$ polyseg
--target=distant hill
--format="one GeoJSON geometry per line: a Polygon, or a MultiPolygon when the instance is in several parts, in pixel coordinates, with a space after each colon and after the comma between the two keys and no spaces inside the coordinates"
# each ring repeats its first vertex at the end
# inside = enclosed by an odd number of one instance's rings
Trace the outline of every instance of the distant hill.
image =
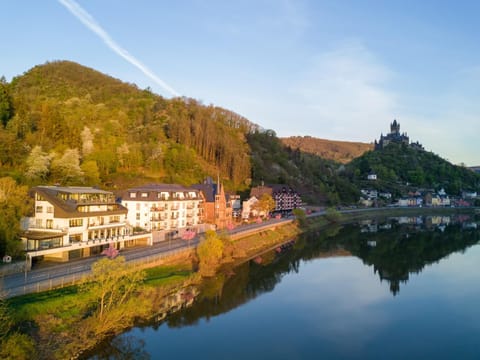
{"type": "Polygon", "coordinates": [[[462,190],[478,190],[480,183],[480,175],[463,166],[454,165],[431,152],[403,144],[391,143],[380,150],[370,151],[355,159],[346,166],[344,175],[359,188],[374,188],[384,191],[390,191],[396,196],[406,195],[408,191],[420,188],[438,190],[444,188],[449,195],[459,195],[462,190]],[[377,176],[377,180],[372,182],[367,179],[368,174],[374,172],[377,176]]]}
{"type": "Polygon", "coordinates": [[[373,144],[364,143],[321,139],[308,136],[301,137],[299,136],[292,136],[294,137],[281,138],[282,143],[293,149],[298,149],[303,152],[319,156],[325,159],[334,161],[345,164],[362,155],[366,152],[373,149],[373,144]]]}

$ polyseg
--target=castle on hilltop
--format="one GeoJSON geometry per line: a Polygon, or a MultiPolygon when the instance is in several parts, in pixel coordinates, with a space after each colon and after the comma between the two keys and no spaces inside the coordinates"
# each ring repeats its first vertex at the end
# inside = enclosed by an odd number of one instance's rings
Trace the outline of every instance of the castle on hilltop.
{"type": "Polygon", "coordinates": [[[394,120],[390,125],[390,132],[386,135],[381,134],[379,141],[375,140],[374,145],[374,150],[380,150],[382,149],[391,143],[404,144],[411,147],[416,149],[423,150],[423,146],[419,142],[411,143],[410,142],[409,138],[406,133],[400,133],[400,122],[399,124],[395,118],[394,120]]]}

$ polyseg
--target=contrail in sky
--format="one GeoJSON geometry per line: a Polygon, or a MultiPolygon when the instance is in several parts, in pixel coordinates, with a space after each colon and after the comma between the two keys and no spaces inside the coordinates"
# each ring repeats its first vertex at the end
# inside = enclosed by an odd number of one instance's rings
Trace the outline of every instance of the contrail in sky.
{"type": "Polygon", "coordinates": [[[73,0],[57,0],[65,7],[79,20],[88,28],[100,37],[111,50],[112,50],[127,61],[136,67],[156,83],[174,96],[178,97],[181,95],[167,84],[155,74],[151,70],[113,40],[110,36],[95,20],[92,16],[77,3],[73,0]]]}

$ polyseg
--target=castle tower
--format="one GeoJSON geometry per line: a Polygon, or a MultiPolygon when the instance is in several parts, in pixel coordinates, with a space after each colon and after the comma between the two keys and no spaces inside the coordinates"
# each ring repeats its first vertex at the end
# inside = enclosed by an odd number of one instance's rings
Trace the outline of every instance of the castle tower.
{"type": "Polygon", "coordinates": [[[390,129],[391,127],[391,132],[389,133],[399,135],[400,133],[400,124],[398,123],[397,122],[395,118],[392,124],[391,122],[390,129]]]}

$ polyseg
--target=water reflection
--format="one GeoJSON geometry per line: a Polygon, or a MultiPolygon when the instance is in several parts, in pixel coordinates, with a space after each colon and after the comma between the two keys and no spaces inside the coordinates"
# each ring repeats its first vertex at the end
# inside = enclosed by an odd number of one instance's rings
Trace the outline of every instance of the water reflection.
{"type": "Polygon", "coordinates": [[[452,216],[432,216],[396,217],[385,220],[372,220],[361,223],[360,235],[342,236],[337,240],[343,247],[362,260],[366,265],[373,265],[375,272],[379,274],[380,279],[388,281],[392,294],[396,295],[400,290],[400,284],[408,282],[410,274],[421,272],[425,266],[435,262],[454,252],[463,251],[479,241],[476,223],[471,215],[456,215],[452,216]]]}
{"type": "Polygon", "coordinates": [[[365,264],[373,267],[374,273],[378,275],[381,282],[386,281],[389,285],[390,292],[395,296],[399,293],[401,284],[407,283],[411,274],[418,274],[428,265],[436,262],[454,252],[462,251],[479,242],[480,238],[473,215],[454,215],[450,216],[427,216],[376,218],[349,225],[336,225],[320,231],[305,234],[295,241],[293,246],[268,252],[233,269],[226,269],[225,272],[206,282],[194,306],[167,318],[168,325],[173,327],[196,324],[200,318],[209,318],[229,311],[255,298],[261,294],[272,291],[286,274],[299,271],[301,261],[348,256],[358,257],[365,264]]]}
{"type": "MultiPolygon", "coordinates": [[[[236,350],[228,358],[269,358],[273,359],[326,357],[331,358],[404,358],[409,355],[405,346],[418,350],[415,354],[435,357],[444,353],[432,344],[446,344],[453,339],[452,352],[462,348],[467,357],[475,353],[475,345],[479,334],[477,300],[480,294],[474,284],[478,283],[478,273],[472,270],[480,255],[480,251],[470,251],[473,255],[463,260],[460,254],[479,241],[478,220],[472,215],[375,218],[353,224],[334,226],[305,234],[286,246],[260,255],[234,268],[226,268],[216,277],[206,281],[192,306],[169,316],[164,320],[137,329],[116,339],[145,332],[148,351],[151,355],[163,350],[167,357],[189,358],[200,354],[212,358],[225,358],[223,351],[236,350]],[[439,262],[453,253],[459,253],[443,263],[405,286],[414,274],[419,274],[432,264],[439,262]],[[452,328],[453,317],[471,320],[458,323],[458,327],[452,328]],[[194,344],[191,352],[182,345],[185,341],[194,344]],[[462,277],[462,268],[472,273],[470,277],[462,277]],[[412,329],[420,329],[422,336],[417,336],[412,329]],[[208,346],[209,341],[215,341],[216,347],[208,346]]],[[[144,356],[143,347],[140,341],[135,351],[125,352],[144,356]]],[[[103,357],[99,354],[97,358],[122,359],[127,357],[103,357]]]]}
{"type": "Polygon", "coordinates": [[[108,343],[106,343],[98,349],[97,354],[90,359],[101,360],[107,359],[114,360],[147,360],[152,359],[150,355],[145,349],[145,341],[129,334],[128,336],[122,336],[114,338],[108,343]]]}

